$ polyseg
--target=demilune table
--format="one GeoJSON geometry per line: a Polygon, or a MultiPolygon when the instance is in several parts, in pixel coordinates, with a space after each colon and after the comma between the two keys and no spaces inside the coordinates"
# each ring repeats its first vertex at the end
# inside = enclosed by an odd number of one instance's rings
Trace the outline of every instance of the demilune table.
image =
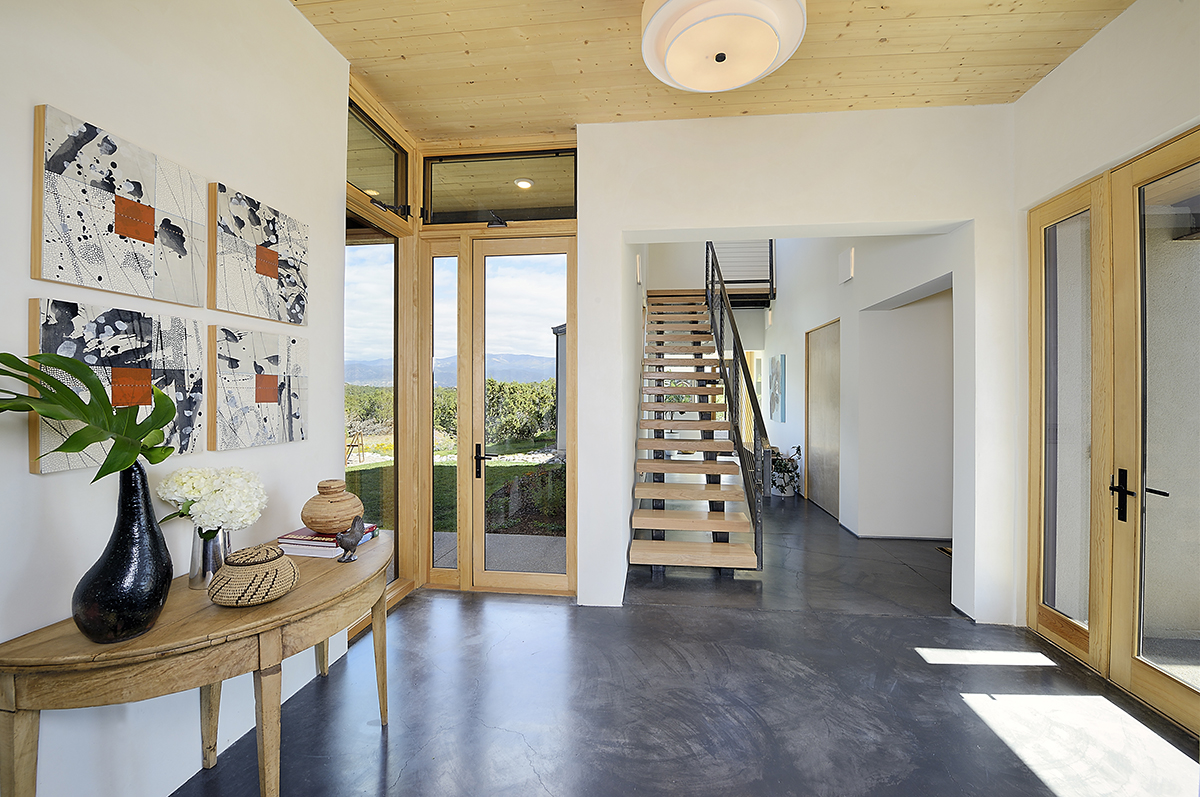
{"type": "Polygon", "coordinates": [[[186,575],[173,580],[163,612],[152,630],[134,640],[108,645],[92,643],[68,619],[0,644],[0,797],[31,797],[35,795],[40,711],[120,704],[199,688],[203,767],[215,766],[221,681],[251,671],[254,675],[260,790],[264,797],[279,795],[281,684],[282,659],[315,646],[319,673],[328,674],[328,639],[371,611],[381,724],[387,725],[385,613],[387,569],[392,557],[392,534],[384,533],[360,547],[357,562],[342,564],[333,559],[294,557],[300,569],[300,584],[281,599],[257,607],[229,608],[212,605],[205,591],[188,589],[186,575]]]}

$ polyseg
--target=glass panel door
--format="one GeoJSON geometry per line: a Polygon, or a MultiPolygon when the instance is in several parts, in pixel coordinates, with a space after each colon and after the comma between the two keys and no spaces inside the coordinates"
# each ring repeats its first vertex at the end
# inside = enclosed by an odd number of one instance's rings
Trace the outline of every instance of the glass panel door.
{"type": "MultiPolygon", "coordinates": [[[[395,532],[397,527],[394,406],[395,303],[394,285],[397,255],[397,239],[352,216],[347,216],[344,310],[344,395],[347,490],[358,496],[364,505],[364,521],[377,523],[380,529],[395,532]]],[[[389,582],[395,579],[400,559],[398,547],[388,574],[389,582]]],[[[399,547],[399,535],[394,535],[394,543],[399,547]]]]}
{"type": "Polygon", "coordinates": [[[432,402],[433,450],[433,469],[432,480],[433,500],[431,568],[443,570],[456,570],[458,565],[458,488],[459,474],[458,327],[459,323],[458,300],[458,256],[444,256],[432,258],[433,278],[433,398],[432,402]]]}
{"type": "Polygon", "coordinates": [[[473,310],[471,474],[473,478],[473,583],[475,587],[567,591],[574,586],[569,576],[573,537],[569,530],[569,507],[573,492],[569,453],[570,426],[566,411],[572,380],[569,373],[570,288],[573,281],[573,238],[475,241],[473,261],[473,310]]]}
{"type": "Polygon", "coordinates": [[[1200,320],[1200,131],[1150,153],[1113,173],[1116,299],[1116,380],[1118,403],[1115,423],[1117,524],[1113,600],[1113,679],[1194,731],[1200,726],[1200,320]]]}
{"type": "Polygon", "coordinates": [[[1031,557],[1030,625],[1104,673],[1107,665],[1107,579],[1095,576],[1108,566],[1111,526],[1108,509],[1107,481],[1111,459],[1111,284],[1105,225],[1092,222],[1104,217],[1106,181],[1099,178],[1030,212],[1031,280],[1031,314],[1042,334],[1032,336],[1031,357],[1035,378],[1042,377],[1031,410],[1033,449],[1031,465],[1031,548],[1039,554],[1031,557]]]}

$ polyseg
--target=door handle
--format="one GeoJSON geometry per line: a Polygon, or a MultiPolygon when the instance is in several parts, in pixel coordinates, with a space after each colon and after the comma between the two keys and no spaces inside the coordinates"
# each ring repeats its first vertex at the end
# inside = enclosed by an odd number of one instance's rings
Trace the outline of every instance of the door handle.
{"type": "Polygon", "coordinates": [[[482,453],[482,445],[476,442],[474,455],[475,463],[475,478],[482,478],[482,462],[485,460],[489,460],[495,458],[495,455],[490,455],[482,453]]]}
{"type": "Polygon", "coordinates": [[[1127,522],[1127,510],[1128,498],[1135,495],[1136,493],[1128,489],[1128,470],[1121,468],[1118,472],[1115,485],[1110,474],[1110,483],[1109,492],[1117,494],[1117,520],[1123,522],[1127,522]]]}

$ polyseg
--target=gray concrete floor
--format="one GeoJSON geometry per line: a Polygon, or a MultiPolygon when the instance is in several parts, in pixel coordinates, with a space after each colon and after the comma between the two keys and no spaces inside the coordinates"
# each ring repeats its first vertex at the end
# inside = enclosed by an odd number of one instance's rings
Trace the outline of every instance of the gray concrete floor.
{"type": "MultiPolygon", "coordinates": [[[[419,590],[388,616],[390,727],[378,726],[370,635],[361,637],[325,679],[315,679],[284,705],[281,790],[284,795],[826,795],[830,797],[1006,795],[1197,797],[1196,741],[1023,629],[976,625],[949,606],[949,559],[931,542],[858,540],[823,512],[801,501],[775,499],[769,514],[765,570],[723,580],[704,570],[669,568],[663,581],[653,581],[648,567],[631,567],[622,608],[580,607],[565,599],[419,590]]],[[[200,772],[175,793],[180,797],[257,795],[255,736],[251,732],[222,753],[215,769],[200,772]]]]}

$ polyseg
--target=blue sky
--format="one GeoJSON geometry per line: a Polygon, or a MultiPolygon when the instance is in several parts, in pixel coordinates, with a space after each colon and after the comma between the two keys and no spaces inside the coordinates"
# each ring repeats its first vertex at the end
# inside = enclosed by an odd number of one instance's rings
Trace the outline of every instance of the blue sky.
{"type": "MultiPolygon", "coordinates": [[[[553,358],[555,341],[550,329],[566,321],[566,281],[565,256],[559,255],[488,257],[486,302],[487,346],[488,354],[527,354],[553,358]]],[[[349,361],[364,361],[392,357],[393,282],[392,245],[346,247],[345,308],[345,358],[349,361]]],[[[434,358],[448,357],[457,354],[457,258],[436,258],[434,264],[434,358]]]]}

